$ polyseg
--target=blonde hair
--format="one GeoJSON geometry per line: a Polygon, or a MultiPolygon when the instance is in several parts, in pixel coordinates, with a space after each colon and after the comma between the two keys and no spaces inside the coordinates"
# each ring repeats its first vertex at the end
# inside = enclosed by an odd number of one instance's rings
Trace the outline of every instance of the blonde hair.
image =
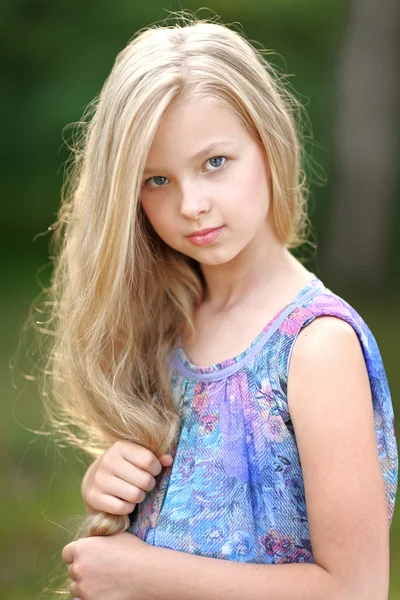
{"type": "MultiPolygon", "coordinates": [[[[139,31],[117,57],[100,93],[87,108],[72,150],[74,157],[63,189],[62,202],[53,229],[52,245],[53,275],[46,305],[51,307],[45,333],[51,334],[52,343],[44,371],[43,400],[50,423],[60,437],[96,458],[117,439],[130,440],[149,449],[158,456],[168,451],[178,438],[180,427],[179,413],[169,388],[169,368],[179,333],[186,324],[193,329],[192,310],[201,301],[204,285],[197,262],[166,245],[153,230],[140,205],[140,187],[147,155],[166,108],[176,99],[214,97],[228,102],[245,127],[265,148],[271,172],[273,218],[280,241],[288,248],[296,248],[306,241],[307,197],[306,179],[302,167],[303,149],[298,118],[301,106],[266,59],[262,50],[257,51],[241,34],[222,24],[186,15],[182,24],[151,26],[139,31]]],[[[85,517],[85,530],[90,535],[115,533],[127,528],[130,518],[100,514],[85,517]]]]}

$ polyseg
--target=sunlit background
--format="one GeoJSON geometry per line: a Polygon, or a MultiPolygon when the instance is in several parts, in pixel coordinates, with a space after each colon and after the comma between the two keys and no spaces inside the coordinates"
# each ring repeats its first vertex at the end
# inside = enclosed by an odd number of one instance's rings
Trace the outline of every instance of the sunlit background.
{"type": "MultiPolygon", "coordinates": [[[[84,512],[79,485],[89,459],[67,449],[57,449],[50,437],[34,433],[44,428],[37,385],[8,365],[16,350],[29,307],[49,279],[48,226],[55,220],[68,152],[64,140],[70,139],[70,124],[79,120],[86,105],[98,94],[118,53],[139,28],[168,17],[168,11],[201,9],[203,2],[99,0],[2,0],[0,7],[1,54],[0,86],[1,126],[1,201],[3,274],[2,279],[1,379],[0,462],[2,483],[0,496],[1,598],[8,600],[32,600],[48,585],[49,575],[60,562],[61,547],[68,542],[71,519],[84,512]]],[[[389,381],[396,416],[400,410],[399,321],[400,293],[399,74],[400,4],[397,0],[245,0],[209,0],[207,6],[226,22],[241,25],[247,37],[276,52],[269,58],[288,79],[308,113],[313,130],[307,132],[307,151],[310,158],[307,172],[311,178],[310,212],[317,252],[306,251],[307,267],[356,308],[373,331],[382,354],[389,381]]],[[[391,600],[400,598],[400,550],[400,510],[397,506],[391,530],[391,600]]],[[[40,355],[33,338],[20,352],[18,370],[31,374],[40,355]]],[[[199,16],[213,16],[204,9],[199,16]]]]}

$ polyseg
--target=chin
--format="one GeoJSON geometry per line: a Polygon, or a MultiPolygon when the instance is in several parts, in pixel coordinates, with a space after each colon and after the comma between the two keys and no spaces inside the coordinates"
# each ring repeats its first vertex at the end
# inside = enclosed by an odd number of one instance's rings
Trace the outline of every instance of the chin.
{"type": "Polygon", "coordinates": [[[238,254],[240,254],[240,250],[235,253],[229,253],[224,249],[220,248],[218,252],[213,253],[211,252],[212,248],[210,246],[210,253],[207,255],[205,252],[203,256],[199,253],[199,255],[194,257],[199,263],[204,265],[211,266],[217,266],[229,263],[230,262],[235,259],[238,254]]]}

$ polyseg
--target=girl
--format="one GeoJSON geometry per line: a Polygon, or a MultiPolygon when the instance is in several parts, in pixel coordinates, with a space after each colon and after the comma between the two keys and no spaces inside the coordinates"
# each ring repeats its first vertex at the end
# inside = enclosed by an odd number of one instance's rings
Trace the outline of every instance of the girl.
{"type": "Polygon", "coordinates": [[[398,468],[392,403],[383,364],[374,336],[358,313],[289,252],[307,240],[306,191],[295,101],[264,57],[242,35],[218,23],[194,19],[183,26],[151,27],[140,32],[121,52],[99,96],[72,171],[70,194],[65,197],[55,226],[55,268],[52,289],[54,344],[48,367],[52,393],[44,397],[54,426],[71,442],[97,457],[84,478],[82,491],[89,510],[84,535],[64,547],[61,558],[68,564],[71,594],[84,600],[200,600],[204,599],[381,600],[387,598],[389,574],[389,528],[393,516],[398,468]]]}

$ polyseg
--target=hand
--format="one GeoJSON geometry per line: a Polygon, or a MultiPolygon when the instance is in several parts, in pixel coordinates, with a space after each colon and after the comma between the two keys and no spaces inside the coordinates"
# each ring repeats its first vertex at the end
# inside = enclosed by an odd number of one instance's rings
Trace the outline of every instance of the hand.
{"type": "Polygon", "coordinates": [[[157,458],[152,452],[137,444],[125,440],[121,440],[116,442],[90,465],[82,481],[82,495],[89,512],[104,512],[116,515],[123,515],[130,514],[138,503],[142,502],[146,496],[146,492],[152,491],[156,483],[155,478],[161,471],[163,467],[171,466],[173,460],[171,456],[165,454],[157,458]]]}
{"type": "Polygon", "coordinates": [[[65,546],[62,551],[62,560],[68,564],[68,576],[73,580],[69,588],[73,597],[83,600],[145,600],[154,585],[154,560],[149,559],[154,547],[147,544],[132,534],[125,532],[113,535],[82,538],[65,546]]]}

